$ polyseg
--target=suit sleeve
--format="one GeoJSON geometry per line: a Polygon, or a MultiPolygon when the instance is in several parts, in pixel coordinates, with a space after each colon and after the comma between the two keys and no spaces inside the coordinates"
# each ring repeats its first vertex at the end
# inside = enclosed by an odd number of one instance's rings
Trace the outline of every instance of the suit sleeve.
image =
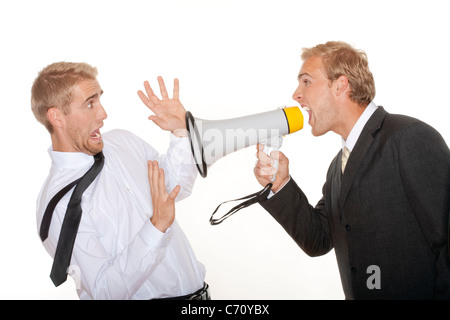
{"type": "Polygon", "coordinates": [[[439,252],[444,253],[447,258],[448,240],[448,226],[450,207],[450,151],[444,140],[438,132],[426,124],[421,122],[417,122],[406,129],[399,139],[399,161],[401,177],[409,200],[413,207],[414,213],[419,224],[431,248],[436,255],[439,252]]]}
{"type": "MultiPolygon", "coordinates": [[[[330,234],[327,215],[324,198],[319,201],[315,207],[310,205],[307,198],[292,178],[287,184],[273,196],[268,200],[260,203],[263,208],[267,210],[284,229],[304,252],[310,256],[319,256],[327,253],[333,248],[330,234]]],[[[326,190],[324,185],[324,191],[326,190]]]]}

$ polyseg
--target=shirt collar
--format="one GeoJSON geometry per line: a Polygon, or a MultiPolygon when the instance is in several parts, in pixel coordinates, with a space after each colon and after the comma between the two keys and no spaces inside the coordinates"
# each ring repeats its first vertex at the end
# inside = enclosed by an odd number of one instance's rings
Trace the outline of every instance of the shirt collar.
{"type": "Polygon", "coordinates": [[[85,167],[93,164],[94,160],[93,156],[80,152],[64,152],[54,151],[52,147],[49,147],[48,151],[50,156],[52,160],[53,165],[60,168],[77,169],[85,167]]]}
{"type": "Polygon", "coordinates": [[[342,137],[342,148],[347,147],[349,150],[351,152],[355,145],[365,125],[371,116],[376,110],[378,108],[374,102],[371,102],[365,109],[353,127],[351,131],[346,140],[345,141],[342,137]]]}

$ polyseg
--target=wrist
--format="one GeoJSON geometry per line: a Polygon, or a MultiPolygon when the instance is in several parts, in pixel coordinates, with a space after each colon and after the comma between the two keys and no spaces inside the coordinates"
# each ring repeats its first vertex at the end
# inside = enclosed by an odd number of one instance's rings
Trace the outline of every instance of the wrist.
{"type": "Polygon", "coordinates": [[[188,135],[187,129],[183,128],[179,128],[181,129],[176,129],[170,132],[175,136],[180,138],[184,137],[187,137],[188,135]]]}
{"type": "Polygon", "coordinates": [[[286,178],[277,185],[276,188],[272,188],[271,190],[275,193],[276,193],[284,187],[290,180],[290,176],[289,176],[286,178]]]}
{"type": "Polygon", "coordinates": [[[160,232],[165,233],[167,230],[172,224],[172,222],[168,223],[169,222],[163,222],[158,219],[157,219],[153,216],[150,220],[154,227],[160,231],[160,232]]]}
{"type": "Polygon", "coordinates": [[[187,137],[188,135],[186,124],[185,113],[184,113],[182,117],[177,117],[176,124],[173,126],[177,129],[171,130],[171,132],[172,134],[178,137],[187,137]]]}

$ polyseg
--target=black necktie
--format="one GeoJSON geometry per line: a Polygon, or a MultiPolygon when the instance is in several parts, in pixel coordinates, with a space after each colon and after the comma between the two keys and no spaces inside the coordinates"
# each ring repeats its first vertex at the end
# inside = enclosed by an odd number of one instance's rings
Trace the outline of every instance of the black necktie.
{"type": "Polygon", "coordinates": [[[50,276],[55,286],[58,286],[66,281],[67,277],[67,270],[70,264],[71,257],[74,244],[82,214],[81,203],[82,194],[95,179],[103,167],[104,161],[104,157],[102,151],[94,156],[94,164],[82,177],[72,182],[56,194],[49,203],[44,213],[40,229],[40,236],[42,241],[45,241],[48,236],[49,229],[53,213],[56,205],[65,194],[76,185],[68,205],[61,229],[50,276]]]}

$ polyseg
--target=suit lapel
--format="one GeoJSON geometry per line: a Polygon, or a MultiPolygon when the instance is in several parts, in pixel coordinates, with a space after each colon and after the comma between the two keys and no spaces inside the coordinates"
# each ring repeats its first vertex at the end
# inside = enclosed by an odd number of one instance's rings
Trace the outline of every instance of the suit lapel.
{"type": "Polygon", "coordinates": [[[347,197],[348,193],[353,182],[359,167],[367,152],[374,141],[376,133],[380,128],[383,121],[387,113],[383,107],[379,107],[370,118],[363,129],[359,138],[349,157],[344,174],[342,177],[342,181],[339,200],[339,205],[343,206],[347,197]]]}
{"type": "Polygon", "coordinates": [[[331,176],[327,177],[327,181],[331,181],[331,191],[330,195],[331,199],[331,206],[332,212],[334,212],[338,213],[339,211],[339,200],[341,188],[341,181],[342,177],[341,170],[341,163],[342,151],[339,151],[332,163],[332,168],[330,172],[331,176]]]}

